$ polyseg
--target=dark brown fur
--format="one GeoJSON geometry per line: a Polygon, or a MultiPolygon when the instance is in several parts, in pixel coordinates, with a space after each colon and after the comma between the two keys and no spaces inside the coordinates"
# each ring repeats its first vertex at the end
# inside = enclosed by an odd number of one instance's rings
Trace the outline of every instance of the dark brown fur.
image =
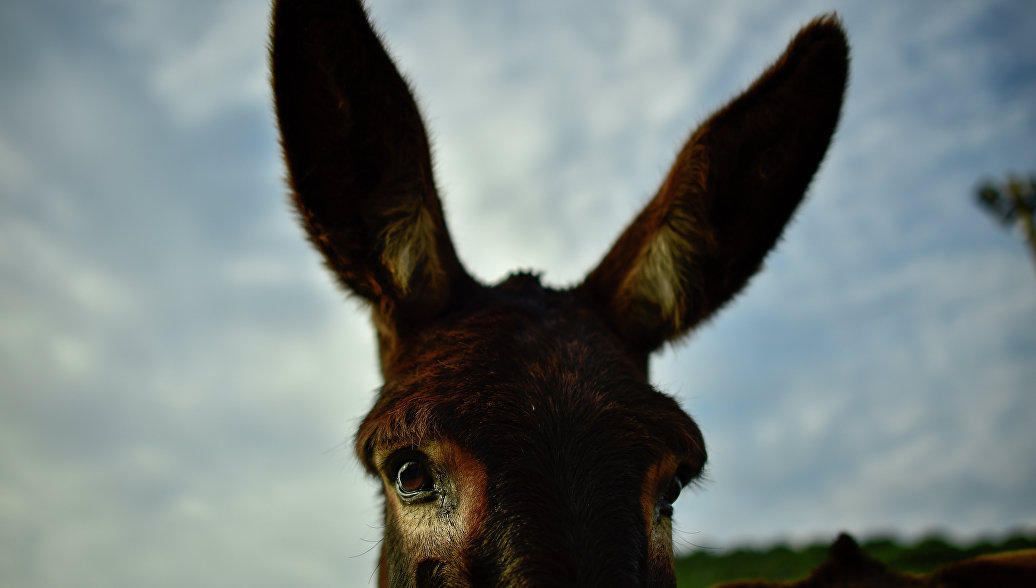
{"type": "Polygon", "coordinates": [[[674,586],[670,516],[675,490],[699,476],[707,459],[700,430],[676,402],[647,383],[648,355],[667,341],[677,340],[731,299],[758,269],[800,201],[836,127],[847,77],[848,47],[836,18],[819,19],[800,32],[783,56],[747,91],[709,119],[690,137],[659,191],[583,284],[568,290],[547,289],[533,274],[516,274],[495,287],[480,284],[466,273],[450,242],[434,180],[427,137],[412,95],[355,0],[278,0],[274,5],[271,62],[278,120],[295,203],[310,237],[344,287],[370,303],[378,336],[384,385],[356,436],[357,455],[384,487],[386,531],[380,562],[380,584],[396,586],[674,586]],[[435,488],[410,501],[395,477],[407,462],[421,463],[435,488]]]}

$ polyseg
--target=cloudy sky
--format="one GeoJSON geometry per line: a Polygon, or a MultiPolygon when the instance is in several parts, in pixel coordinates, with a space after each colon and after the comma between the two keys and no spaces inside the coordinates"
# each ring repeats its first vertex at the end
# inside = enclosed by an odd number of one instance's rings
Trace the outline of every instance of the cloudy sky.
{"type": "MultiPolygon", "coordinates": [[[[862,536],[892,530],[910,538],[936,528],[967,539],[1036,525],[1036,272],[1016,232],[1003,229],[973,204],[972,189],[980,179],[1036,169],[1036,10],[1029,1],[726,2],[590,0],[509,2],[379,0],[370,10],[419,94],[435,143],[438,176],[455,242],[470,271],[493,282],[517,267],[540,268],[550,284],[579,281],[655,188],[690,128],[759,74],[800,26],[822,11],[839,10],[853,45],[852,82],[840,131],[808,200],[763,274],[718,319],[654,362],[654,379],[697,418],[710,445],[709,482],[677,503],[678,544],[721,548],[746,540],[827,538],[844,528],[862,536]]],[[[376,489],[354,462],[347,443],[379,384],[367,316],[334,287],[287,210],[265,72],[266,2],[254,0],[5,0],[0,3],[0,584],[13,587],[362,586],[369,581],[380,534],[376,489]]]]}

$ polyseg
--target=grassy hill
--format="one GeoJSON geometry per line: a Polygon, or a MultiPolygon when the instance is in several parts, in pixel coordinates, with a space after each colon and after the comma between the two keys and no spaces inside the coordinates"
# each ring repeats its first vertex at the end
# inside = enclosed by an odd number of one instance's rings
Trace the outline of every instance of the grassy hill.
{"type": "MultiPolygon", "coordinates": [[[[825,559],[832,538],[828,541],[796,549],[782,543],[766,549],[739,548],[722,552],[703,550],[676,558],[676,571],[679,588],[692,588],[707,587],[719,582],[742,579],[761,578],[773,580],[790,580],[804,577],[825,559]]],[[[983,541],[967,546],[959,546],[940,536],[931,536],[911,545],[903,545],[891,538],[876,538],[859,542],[864,551],[895,570],[913,572],[929,572],[941,565],[985,554],[1011,550],[1036,548],[1036,532],[1017,534],[1000,541],[983,541]]]]}

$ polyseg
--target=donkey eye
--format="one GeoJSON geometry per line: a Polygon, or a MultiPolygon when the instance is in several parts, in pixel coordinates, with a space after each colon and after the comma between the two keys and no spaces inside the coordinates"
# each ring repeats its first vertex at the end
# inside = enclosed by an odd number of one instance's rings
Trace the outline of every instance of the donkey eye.
{"type": "Polygon", "coordinates": [[[419,462],[414,460],[410,460],[404,462],[399,465],[395,475],[395,483],[397,491],[402,498],[407,499],[411,499],[423,493],[432,491],[434,487],[432,476],[425,466],[419,462]]]}
{"type": "Polygon", "coordinates": [[[661,498],[664,505],[672,506],[679,497],[685,482],[678,476],[674,476],[667,485],[661,498]]]}
{"type": "Polygon", "coordinates": [[[655,515],[655,522],[658,522],[664,518],[671,518],[674,513],[673,503],[677,500],[685,484],[684,480],[678,475],[672,478],[664,488],[662,493],[656,506],[655,515]]]}

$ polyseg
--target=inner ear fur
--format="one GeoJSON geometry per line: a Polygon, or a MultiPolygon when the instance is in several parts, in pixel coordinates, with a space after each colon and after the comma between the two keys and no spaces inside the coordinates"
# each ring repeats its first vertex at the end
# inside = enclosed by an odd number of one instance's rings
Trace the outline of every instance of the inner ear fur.
{"type": "Polygon", "coordinates": [[[276,109],[293,198],[305,229],[342,285],[371,303],[384,346],[401,333],[414,329],[445,311],[459,291],[474,283],[462,267],[449,238],[433,176],[429,145],[420,114],[411,93],[370,24],[361,3],[354,0],[279,0],[274,3],[270,61],[276,109]]]}
{"type": "Polygon", "coordinates": [[[813,21],[797,34],[780,58],[744,92],[705,121],[685,144],[658,191],[580,288],[602,308],[616,329],[635,347],[648,352],[685,334],[736,295],[759,268],[804,195],[825,154],[838,121],[848,77],[849,55],[846,37],[837,16],[829,15],[813,21]]]}

